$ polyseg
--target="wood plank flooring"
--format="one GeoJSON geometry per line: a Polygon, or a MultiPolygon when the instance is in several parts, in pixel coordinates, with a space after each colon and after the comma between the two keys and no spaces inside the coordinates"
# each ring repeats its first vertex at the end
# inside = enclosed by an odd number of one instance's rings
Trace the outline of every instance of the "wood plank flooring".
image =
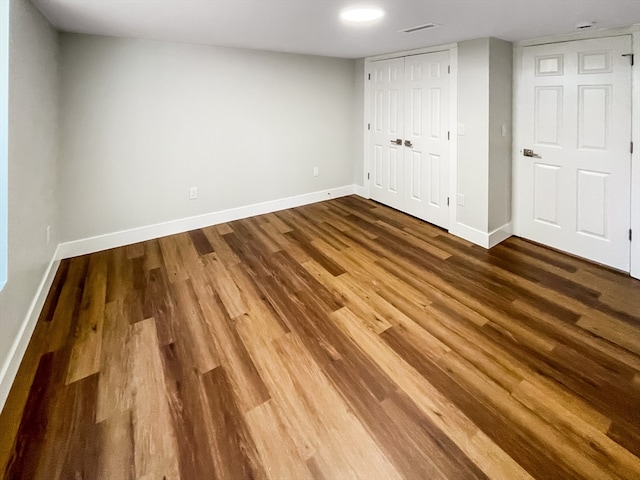
{"type": "Polygon", "coordinates": [[[384,206],[352,196],[225,224],[62,261],[14,386],[0,418],[0,467],[5,479],[415,479],[640,478],[640,282],[619,273],[513,238],[488,251],[384,206]]]}

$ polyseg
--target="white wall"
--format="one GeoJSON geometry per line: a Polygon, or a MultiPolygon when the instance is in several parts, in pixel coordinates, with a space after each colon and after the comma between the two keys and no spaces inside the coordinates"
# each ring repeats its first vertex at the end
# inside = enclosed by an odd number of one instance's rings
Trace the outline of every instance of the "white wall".
{"type": "Polygon", "coordinates": [[[355,61],[351,60],[73,34],[61,34],[61,159],[59,178],[61,217],[61,240],[65,242],[316,191],[353,184],[355,116],[355,61]],[[199,188],[198,200],[188,200],[188,190],[192,185],[199,188]],[[313,166],[319,166],[320,176],[312,177],[313,166]]]}
{"type": "Polygon", "coordinates": [[[57,34],[39,12],[26,0],[10,1],[9,94],[9,110],[8,247],[9,255],[7,284],[0,293],[0,406],[4,403],[33,326],[27,322],[32,302],[46,273],[56,245],[57,207],[56,195],[57,125],[58,74],[57,69],[57,34]],[[49,224],[53,227],[50,245],[46,245],[46,228],[49,224]],[[22,336],[22,328],[26,329],[22,336]]]}

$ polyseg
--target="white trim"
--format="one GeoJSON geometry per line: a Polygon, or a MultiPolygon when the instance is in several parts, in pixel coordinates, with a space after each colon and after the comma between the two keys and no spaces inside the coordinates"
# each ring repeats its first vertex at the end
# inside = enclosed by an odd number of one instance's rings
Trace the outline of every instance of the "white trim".
{"type": "Polygon", "coordinates": [[[636,57],[632,71],[632,139],[634,146],[634,152],[631,159],[631,226],[633,233],[633,239],[631,244],[630,261],[630,275],[640,280],[640,121],[638,120],[640,117],[640,27],[636,27],[632,34],[632,50],[636,57]]]}
{"type": "Polygon", "coordinates": [[[521,222],[520,220],[521,216],[519,213],[521,209],[520,193],[517,180],[520,176],[521,154],[520,150],[522,143],[520,129],[518,101],[521,92],[520,79],[521,73],[523,66],[523,46],[514,43],[513,56],[512,97],[512,176],[512,183],[511,187],[512,191],[512,210],[511,214],[513,226],[514,235],[521,236],[520,226],[521,222]]]}
{"type": "Polygon", "coordinates": [[[512,234],[512,225],[510,222],[488,233],[479,230],[459,222],[456,222],[450,230],[450,233],[469,241],[484,248],[489,249],[510,237],[512,234]]]}
{"type": "Polygon", "coordinates": [[[370,199],[370,180],[369,178],[371,170],[370,154],[371,136],[370,123],[371,125],[371,116],[370,99],[371,93],[370,80],[371,70],[370,63],[365,58],[364,65],[364,120],[363,124],[364,132],[363,163],[363,171],[362,184],[364,188],[365,197],[370,199]]]}
{"type": "Polygon", "coordinates": [[[510,222],[496,229],[489,233],[488,238],[488,248],[490,249],[512,236],[513,232],[512,223],[510,222]]]}
{"type": "Polygon", "coordinates": [[[20,328],[4,360],[0,369],[0,412],[4,406],[33,333],[38,319],[58,269],[59,264],[58,257],[58,250],[56,250],[44,274],[20,328]]]}
{"type": "Polygon", "coordinates": [[[58,246],[56,259],[62,259],[86,254],[174,234],[249,217],[300,206],[334,198],[355,194],[358,187],[355,184],[276,200],[274,200],[210,213],[166,222],[92,237],[64,243],[58,246]]]}
{"type": "Polygon", "coordinates": [[[630,26],[615,28],[592,30],[588,29],[569,34],[552,36],[519,41],[514,43],[514,47],[523,47],[565,42],[578,40],[593,39],[631,34],[639,30],[640,24],[635,24],[630,26]]]}
{"type": "Polygon", "coordinates": [[[359,185],[355,185],[354,188],[354,193],[364,198],[370,198],[368,188],[359,185]]]}
{"type": "Polygon", "coordinates": [[[369,57],[365,58],[365,64],[369,62],[373,62],[416,55],[445,51],[450,50],[453,48],[457,47],[457,43],[449,43],[451,44],[446,44],[404,51],[396,52],[369,57]]]}
{"type": "Polygon", "coordinates": [[[450,110],[449,114],[450,122],[449,128],[451,133],[449,144],[449,186],[448,190],[449,202],[449,217],[448,221],[449,229],[451,233],[451,226],[457,222],[458,163],[458,133],[457,129],[458,123],[458,47],[456,45],[450,49],[450,90],[449,94],[450,110]]]}

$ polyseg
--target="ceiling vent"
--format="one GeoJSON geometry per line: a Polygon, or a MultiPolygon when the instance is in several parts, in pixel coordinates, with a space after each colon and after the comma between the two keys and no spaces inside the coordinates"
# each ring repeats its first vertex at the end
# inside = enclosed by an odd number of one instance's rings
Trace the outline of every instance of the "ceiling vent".
{"type": "Polygon", "coordinates": [[[425,30],[435,28],[440,26],[439,24],[433,23],[428,23],[426,24],[425,24],[409,28],[401,30],[400,32],[403,33],[409,34],[414,33],[425,30]]]}
{"type": "Polygon", "coordinates": [[[583,22],[576,24],[575,28],[578,29],[585,29],[592,28],[595,24],[595,22],[591,21],[593,22],[583,22]]]}

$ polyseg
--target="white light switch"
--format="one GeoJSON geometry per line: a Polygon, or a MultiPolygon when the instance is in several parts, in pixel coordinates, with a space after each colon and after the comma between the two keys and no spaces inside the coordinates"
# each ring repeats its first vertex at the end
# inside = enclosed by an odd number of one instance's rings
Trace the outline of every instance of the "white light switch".
{"type": "Polygon", "coordinates": [[[198,195],[197,188],[198,187],[191,187],[189,191],[189,199],[191,200],[196,199],[198,195]]]}

